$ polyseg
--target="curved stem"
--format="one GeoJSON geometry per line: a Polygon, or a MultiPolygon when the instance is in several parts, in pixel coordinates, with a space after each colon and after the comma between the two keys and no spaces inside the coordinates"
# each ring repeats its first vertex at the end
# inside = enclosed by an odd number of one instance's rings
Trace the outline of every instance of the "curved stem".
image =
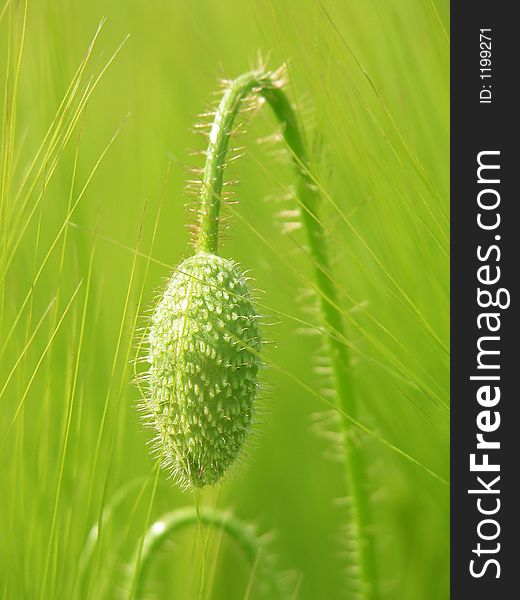
{"type": "Polygon", "coordinates": [[[147,573],[155,555],[171,534],[186,527],[200,523],[217,527],[222,529],[234,540],[244,553],[252,566],[257,565],[270,589],[270,598],[277,600],[283,597],[278,577],[261,543],[247,526],[236,518],[230,513],[204,507],[185,507],[166,514],[153,524],[146,534],[139,560],[139,551],[135,555],[128,573],[128,580],[130,584],[135,580],[135,598],[140,599],[143,593],[147,573]]]}
{"type": "MultiPolygon", "coordinates": [[[[296,114],[283,90],[279,78],[273,73],[262,71],[252,71],[241,76],[228,84],[217,110],[211,130],[204,173],[198,250],[216,252],[218,247],[219,213],[226,153],[234,122],[243,100],[251,93],[257,93],[268,102],[282,127],[284,138],[292,153],[297,179],[297,191],[311,256],[314,264],[314,274],[319,292],[322,316],[328,330],[327,342],[333,370],[336,392],[336,401],[340,409],[351,417],[357,418],[357,409],[353,386],[349,352],[342,340],[344,336],[343,318],[338,307],[338,295],[331,273],[325,233],[318,215],[320,200],[319,192],[310,175],[309,162],[302,133],[296,114]]],[[[365,469],[361,450],[355,439],[351,423],[344,417],[342,423],[347,483],[352,499],[353,521],[358,554],[361,593],[364,600],[374,600],[378,598],[375,552],[371,529],[370,505],[365,485],[365,469]]]]}
{"type": "Polygon", "coordinates": [[[227,86],[217,109],[209,135],[209,142],[206,154],[206,161],[203,173],[199,238],[197,250],[216,253],[218,246],[218,234],[220,205],[223,182],[223,173],[225,166],[225,161],[229,140],[233,132],[233,124],[241,106],[242,101],[254,90],[263,90],[275,84],[269,73],[258,71],[253,71],[244,74],[233,81],[227,86]]]}

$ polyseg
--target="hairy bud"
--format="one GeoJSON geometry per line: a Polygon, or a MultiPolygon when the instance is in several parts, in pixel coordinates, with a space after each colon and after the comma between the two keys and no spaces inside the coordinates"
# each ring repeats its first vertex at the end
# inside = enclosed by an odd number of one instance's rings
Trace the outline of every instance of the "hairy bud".
{"type": "Polygon", "coordinates": [[[258,355],[261,343],[258,327],[258,317],[252,303],[251,293],[243,274],[234,262],[210,253],[200,252],[181,263],[172,276],[153,315],[149,336],[149,396],[145,402],[145,410],[157,433],[156,448],[164,458],[164,464],[183,487],[200,487],[218,482],[240,453],[251,426],[257,389],[257,377],[260,361],[258,355]]]}

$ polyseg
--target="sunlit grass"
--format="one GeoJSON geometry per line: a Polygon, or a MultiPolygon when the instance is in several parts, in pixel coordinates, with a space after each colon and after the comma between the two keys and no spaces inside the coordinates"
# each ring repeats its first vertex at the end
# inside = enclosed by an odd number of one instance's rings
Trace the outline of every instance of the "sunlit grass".
{"type": "MultiPolygon", "coordinates": [[[[117,598],[124,591],[127,569],[148,528],[165,513],[194,504],[194,498],[174,488],[148,456],[146,438],[135,409],[139,396],[133,363],[149,310],[171,271],[188,254],[186,166],[200,167],[200,158],[189,154],[206,144],[190,131],[221,76],[233,77],[252,66],[260,49],[274,67],[289,59],[289,93],[305,123],[313,153],[312,176],[323,197],[322,225],[327,231],[347,334],[342,339],[352,354],[360,413],[358,433],[370,467],[367,479],[373,501],[382,598],[442,600],[448,596],[448,488],[441,480],[448,480],[449,207],[448,202],[448,2],[406,0],[355,2],[162,2],[101,2],[77,3],[13,0],[0,3],[0,448],[0,598],[117,598]]],[[[349,597],[348,513],[326,365],[320,361],[324,330],[317,313],[311,263],[298,222],[287,155],[281,144],[256,143],[277,129],[267,111],[248,119],[248,135],[237,140],[246,153],[232,168],[239,205],[229,206],[229,238],[221,251],[250,268],[259,292],[257,307],[273,325],[266,327],[264,415],[257,441],[244,465],[220,488],[202,493],[200,504],[231,511],[240,521],[257,524],[257,532],[273,532],[268,547],[289,594],[305,599],[349,597]]],[[[204,564],[204,598],[263,598],[254,569],[221,533],[194,527],[165,543],[146,584],[159,597],[198,598],[204,564]]]]}

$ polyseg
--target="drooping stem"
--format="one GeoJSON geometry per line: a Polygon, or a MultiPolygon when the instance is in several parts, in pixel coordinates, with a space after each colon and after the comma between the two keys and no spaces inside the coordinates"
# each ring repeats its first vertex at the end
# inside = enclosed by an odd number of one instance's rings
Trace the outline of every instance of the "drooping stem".
{"type": "MultiPolygon", "coordinates": [[[[338,295],[331,273],[325,233],[319,217],[320,194],[310,175],[309,162],[302,133],[296,114],[283,90],[279,76],[262,70],[245,73],[228,84],[218,107],[211,130],[204,172],[198,250],[217,252],[218,245],[219,214],[226,154],[235,119],[239,111],[242,101],[252,93],[258,94],[268,102],[280,124],[285,141],[292,153],[297,179],[297,192],[313,265],[317,289],[319,293],[322,316],[328,331],[327,341],[334,377],[338,409],[356,419],[357,409],[353,386],[349,352],[344,342],[344,327],[342,315],[338,305],[338,295]]],[[[352,499],[353,525],[357,547],[361,596],[365,600],[377,600],[378,596],[375,553],[371,527],[370,503],[365,485],[366,472],[363,462],[362,452],[354,437],[352,425],[346,418],[342,418],[342,424],[347,485],[352,499]]]]}
{"type": "Polygon", "coordinates": [[[220,207],[223,183],[223,175],[229,140],[233,132],[234,122],[243,101],[253,90],[262,91],[274,85],[274,81],[269,73],[258,71],[252,71],[244,74],[228,84],[217,109],[209,135],[209,142],[206,154],[206,161],[203,174],[200,223],[198,243],[198,250],[216,253],[218,248],[218,234],[220,214],[220,207]]]}
{"type": "Polygon", "coordinates": [[[128,573],[128,588],[135,580],[135,600],[142,598],[146,580],[147,573],[156,554],[171,534],[186,527],[200,523],[222,529],[241,548],[252,567],[255,567],[269,589],[269,597],[275,600],[279,600],[283,597],[278,575],[273,566],[265,550],[264,546],[247,525],[238,520],[230,513],[204,507],[185,507],[166,514],[153,524],[145,535],[141,553],[136,552],[128,573]]]}

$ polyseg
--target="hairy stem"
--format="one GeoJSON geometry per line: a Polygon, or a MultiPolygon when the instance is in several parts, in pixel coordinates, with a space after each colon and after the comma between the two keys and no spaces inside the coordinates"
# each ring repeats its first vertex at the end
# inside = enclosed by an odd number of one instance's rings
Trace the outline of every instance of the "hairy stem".
{"type": "Polygon", "coordinates": [[[153,524],[146,534],[139,560],[139,551],[135,555],[128,573],[129,588],[135,580],[135,598],[139,600],[143,595],[147,573],[155,556],[161,547],[171,534],[186,527],[199,524],[203,524],[220,528],[235,541],[244,553],[252,567],[256,566],[260,575],[264,580],[269,589],[269,597],[277,600],[283,597],[278,576],[265,550],[263,545],[253,533],[250,528],[229,513],[206,507],[185,507],[166,514],[153,524]]]}
{"type": "MultiPolygon", "coordinates": [[[[319,291],[322,316],[328,330],[327,343],[333,369],[337,403],[340,410],[356,420],[357,409],[353,386],[349,352],[344,342],[344,323],[338,304],[338,295],[331,273],[325,233],[318,215],[320,200],[319,192],[310,175],[309,162],[302,133],[296,114],[289,101],[276,74],[261,70],[245,73],[228,84],[218,107],[210,133],[203,183],[198,251],[217,252],[219,217],[226,154],[235,118],[239,111],[242,101],[252,93],[258,94],[268,102],[281,125],[285,141],[292,153],[297,179],[297,191],[314,269],[317,287],[319,291]]],[[[347,483],[352,500],[353,522],[357,547],[360,585],[363,600],[377,600],[378,596],[375,554],[371,528],[370,504],[365,486],[366,473],[361,449],[356,441],[351,423],[344,417],[342,423],[347,483]]]]}
{"type": "Polygon", "coordinates": [[[251,92],[265,90],[275,85],[269,73],[254,71],[242,75],[230,83],[226,88],[215,115],[209,135],[209,142],[206,154],[206,161],[203,174],[200,225],[198,244],[198,250],[216,253],[218,248],[218,234],[221,198],[226,155],[230,138],[233,133],[234,122],[243,101],[251,92]]]}

